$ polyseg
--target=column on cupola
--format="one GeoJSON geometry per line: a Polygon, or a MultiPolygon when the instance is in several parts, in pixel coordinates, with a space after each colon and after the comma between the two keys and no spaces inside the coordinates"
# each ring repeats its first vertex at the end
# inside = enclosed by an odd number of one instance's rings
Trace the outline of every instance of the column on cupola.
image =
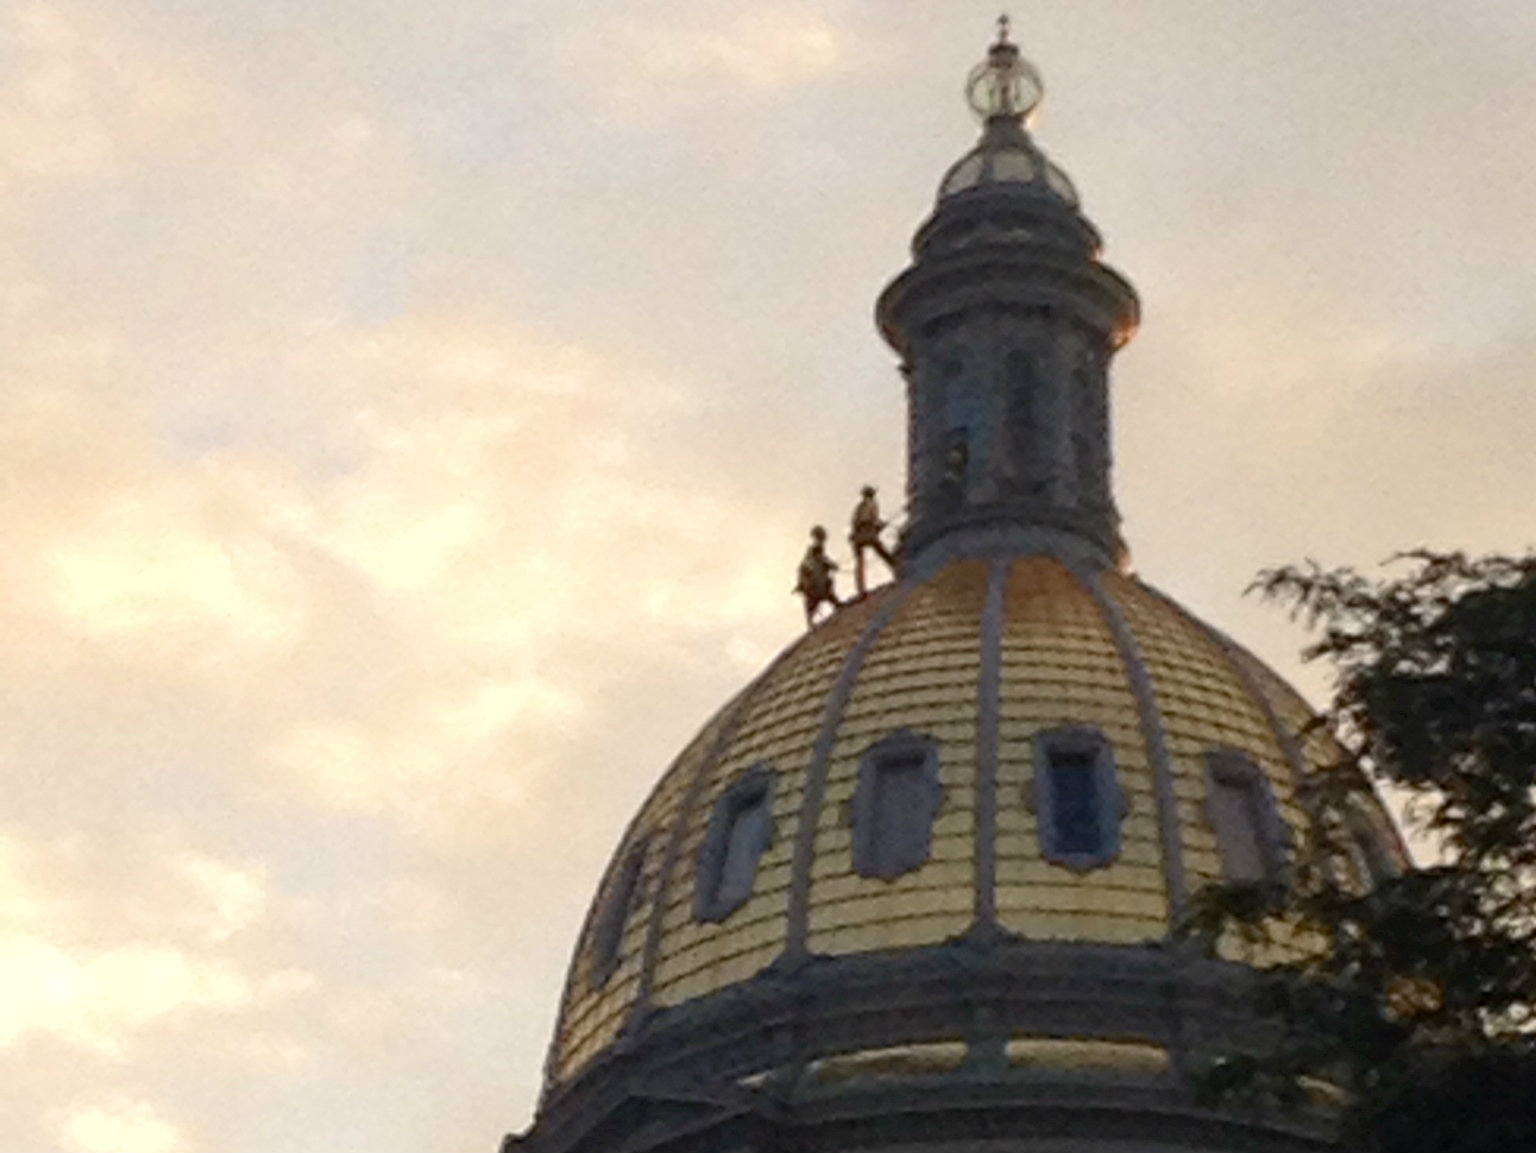
{"type": "Polygon", "coordinates": [[[1110,514],[1107,383],[1107,356],[1072,326],[1043,313],[1015,315],[981,312],[938,336],[914,344],[907,372],[909,412],[909,504],[914,520],[994,507],[1020,517],[1078,510],[1102,517],[1110,514]]]}

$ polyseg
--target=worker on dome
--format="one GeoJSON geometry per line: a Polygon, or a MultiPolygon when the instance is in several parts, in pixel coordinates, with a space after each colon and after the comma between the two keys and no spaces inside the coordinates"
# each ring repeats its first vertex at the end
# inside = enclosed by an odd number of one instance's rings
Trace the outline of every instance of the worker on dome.
{"type": "Polygon", "coordinates": [[[835,593],[833,575],[839,566],[827,556],[825,549],[826,530],[818,525],[811,529],[811,541],[799,566],[795,591],[804,599],[807,628],[814,626],[816,611],[824,602],[836,609],[841,603],[835,593]]]}
{"type": "Polygon", "coordinates": [[[867,595],[865,556],[865,549],[872,549],[894,574],[895,568],[895,559],[880,537],[887,522],[881,519],[874,486],[867,485],[862,488],[861,497],[852,514],[849,539],[854,555],[854,565],[857,596],[861,599],[867,595]]]}

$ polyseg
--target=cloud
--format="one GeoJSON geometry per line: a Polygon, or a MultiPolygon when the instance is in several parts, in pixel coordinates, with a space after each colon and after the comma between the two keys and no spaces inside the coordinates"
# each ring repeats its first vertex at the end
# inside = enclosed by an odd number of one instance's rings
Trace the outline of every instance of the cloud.
{"type": "Polygon", "coordinates": [[[109,499],[67,539],[59,542],[49,556],[54,604],[71,626],[93,637],[132,637],[137,644],[159,644],[188,632],[193,644],[291,646],[303,625],[290,588],[292,580],[279,555],[259,541],[242,540],[226,527],[215,529],[203,520],[206,488],[195,483],[158,486],[109,499]]]}
{"type": "Polygon", "coordinates": [[[721,79],[751,88],[772,89],[800,84],[833,71],[844,59],[846,48],[842,31],[812,10],[800,6],[764,5],[747,12],[734,12],[692,25],[629,24],[625,31],[635,65],[659,80],[706,77],[721,79]]]}
{"type": "MultiPolygon", "coordinates": [[[[530,1103],[569,945],[600,867],[640,798],[697,726],[798,629],[791,573],[808,524],[840,517],[865,478],[899,504],[900,382],[867,323],[870,298],[895,271],[941,169],[973,139],[955,91],[991,28],[910,6],[659,0],[621,5],[464,3],[447,18],[416,3],[80,2],[13,6],[0,19],[0,580],[0,766],[6,773],[0,872],[0,1130],[24,1148],[415,1148],[486,1144],[530,1103]]],[[[1314,12],[1272,21],[1189,3],[1116,40],[1089,8],[1039,31],[1053,102],[1047,131],[1148,300],[1148,324],[1119,371],[1131,538],[1152,577],[1230,599],[1261,560],[1335,541],[1369,549],[1433,521],[1495,541],[1527,522],[1523,341],[1469,328],[1451,345],[1426,317],[1454,315],[1528,328],[1520,269],[1491,256],[1523,234],[1525,196],[1498,174],[1534,170],[1502,120],[1380,116],[1402,106],[1373,55],[1314,12]],[[1425,138],[1470,150],[1424,185],[1380,162],[1420,154],[1425,138]],[[1326,70],[1377,75],[1367,112],[1326,70]],[[1391,429],[1395,446],[1339,437],[1340,429],[1391,429]],[[1475,213],[1445,189],[1472,171],[1475,213]],[[1494,469],[1495,499],[1469,479],[1494,469]]],[[[1497,77],[1458,36],[1432,38],[1464,65],[1457,100],[1493,107],[1497,77]]]]}
{"type": "Polygon", "coordinates": [[[228,966],[193,959],[181,951],[150,945],[134,945],[100,951],[82,960],[38,937],[21,936],[0,940],[0,974],[5,992],[0,1008],[0,1045],[9,1045],[27,1033],[43,1031],[58,1034],[72,1043],[113,1053],[122,1053],[124,1038],[151,1021],[185,1010],[229,1011],[249,1006],[255,998],[255,990],[248,980],[228,966]]]}
{"type": "Polygon", "coordinates": [[[56,1126],[62,1147],[70,1153],[179,1153],[190,1148],[187,1138],[178,1127],[164,1119],[154,1105],[147,1100],[118,1095],[99,1101],[76,1104],[56,1114],[56,1126]]]}
{"type": "MultiPolygon", "coordinates": [[[[670,479],[645,438],[646,424],[680,403],[655,383],[581,348],[544,346],[503,325],[417,320],[365,334],[341,333],[314,353],[328,380],[346,379],[360,403],[350,439],[353,464],[343,476],[309,486],[284,516],[284,530],[370,588],[400,658],[419,675],[394,674],[345,712],[312,714],[280,733],[264,758],[321,802],[360,812],[390,811],[413,830],[464,828],[487,805],[516,805],[538,773],[552,771],[562,747],[559,736],[591,722],[602,685],[568,659],[573,643],[581,639],[620,666],[635,646],[630,627],[637,612],[657,623],[654,645],[669,631],[679,643],[722,628],[758,628],[762,619],[762,576],[749,576],[710,542],[732,538],[734,547],[751,547],[750,519],[726,495],[693,491],[670,479]],[[501,758],[517,747],[518,774],[509,775],[501,758]]],[[[308,638],[311,651],[328,643],[323,621],[308,638]]]]}
{"type": "Polygon", "coordinates": [[[265,871],[191,850],[139,842],[140,852],[126,859],[110,847],[78,837],[42,842],[13,833],[0,836],[0,1051],[34,1034],[46,1034],[73,1045],[124,1059],[145,1027],[185,1013],[236,1014],[302,993],[313,985],[314,977],[292,968],[252,972],[226,950],[232,938],[260,923],[271,902],[265,871]]]}
{"type": "Polygon", "coordinates": [[[388,814],[407,831],[448,839],[462,835],[472,815],[486,806],[516,805],[524,796],[523,781],[540,761],[548,769],[552,757],[524,752],[517,775],[508,773],[500,757],[512,742],[538,750],[551,727],[579,720],[580,702],[532,677],[513,682],[469,684],[439,697],[412,700],[360,716],[323,718],[304,722],[279,735],[264,759],[279,781],[297,784],[308,802],[364,814],[388,814]]]}
{"type": "Polygon", "coordinates": [[[129,28],[107,17],[99,7],[25,3],[8,8],[0,20],[0,73],[8,77],[0,89],[0,216],[26,207],[26,197],[45,184],[105,180],[120,174],[127,163],[141,163],[146,150],[188,150],[219,107],[218,91],[185,59],[141,39],[129,28]]]}
{"type": "Polygon", "coordinates": [[[185,852],[173,859],[173,867],[207,902],[213,914],[207,933],[208,940],[213,943],[223,942],[260,921],[270,901],[269,881],[264,869],[245,867],[197,853],[185,852]]]}
{"type": "Polygon", "coordinates": [[[837,74],[850,66],[852,39],[843,28],[812,7],[799,4],[764,4],[743,10],[731,5],[701,3],[662,13],[626,12],[605,24],[599,37],[585,24],[563,33],[553,75],[568,99],[580,103],[588,114],[623,122],[649,121],[668,112],[727,95],[763,100],[837,74]]]}

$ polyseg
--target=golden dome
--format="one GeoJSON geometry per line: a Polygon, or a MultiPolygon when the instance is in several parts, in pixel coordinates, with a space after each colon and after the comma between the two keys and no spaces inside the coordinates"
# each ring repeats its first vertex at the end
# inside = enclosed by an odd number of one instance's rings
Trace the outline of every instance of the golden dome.
{"type": "MultiPolygon", "coordinates": [[[[1189,894],[1224,877],[1212,807],[1211,757],[1234,757],[1256,769],[1273,812],[1294,843],[1308,828],[1297,782],[1335,760],[1334,748],[1299,695],[1247,652],[1133,576],[1068,566],[1047,556],[955,559],[882,588],[799,638],[710,722],[666,772],[627,831],[599,889],[576,949],[547,1071],[552,1088],[568,1080],[619,1039],[627,1024],[746,982],[777,962],[931,946],[984,929],[1011,939],[1131,945],[1164,941],[1189,894]],[[889,878],[856,868],[853,813],[863,763],[872,748],[895,736],[935,751],[939,799],[922,863],[889,878]],[[1087,865],[1047,860],[1036,815],[1039,742],[1057,732],[1093,732],[1109,751],[1122,808],[1115,851],[1087,865]],[[729,792],[747,779],[772,780],[763,802],[772,816],[746,890],[729,909],[710,911],[699,895],[711,826],[729,792]]],[[[1377,812],[1378,848],[1400,862],[1401,848],[1377,812]]]]}
{"type": "MultiPolygon", "coordinates": [[[[1124,548],[1111,480],[1110,366],[1141,316],[1136,290],[1100,258],[1103,242],[1062,175],[1035,150],[1022,121],[1040,86],[1003,27],[981,74],[982,142],[951,171],[937,205],[913,237],[912,260],[878,298],[876,324],[899,358],[908,407],[905,504],[893,547],[875,546],[887,524],[861,499],[849,523],[858,587],[871,548],[898,578],[807,631],[706,725],[662,778],[621,840],[578,940],[548,1061],[545,1095],[533,1130],[503,1147],[533,1153],[779,1148],[945,1149],[966,1146],[1315,1150],[1331,1147],[1331,1119],[1262,1116],[1201,1101],[1188,1076],[1213,1059],[1262,1046],[1272,1027],[1254,1003],[1254,968],[1303,957],[1317,944],[1282,914],[1263,944],[1230,933],[1213,959],[1177,942],[1194,898],[1213,882],[1251,883],[1276,911],[1318,827],[1343,878],[1364,885],[1407,864],[1389,819],[1369,796],[1308,812],[1340,751],[1298,694],[1247,652],[1117,566],[1124,548]]],[[[824,529],[814,529],[796,582],[811,620],[833,580],[824,529]]]]}

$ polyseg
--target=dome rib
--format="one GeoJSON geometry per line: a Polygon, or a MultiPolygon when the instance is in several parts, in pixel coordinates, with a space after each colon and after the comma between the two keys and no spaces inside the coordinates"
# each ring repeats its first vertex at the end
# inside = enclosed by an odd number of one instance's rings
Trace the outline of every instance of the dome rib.
{"type": "MultiPolygon", "coordinates": [[[[1294,848],[1310,837],[1311,815],[1303,802],[1304,790],[1267,714],[1265,696],[1254,697],[1249,680],[1237,675],[1229,652],[1215,643],[1189,613],[1136,580],[1123,576],[1106,576],[1106,582],[1144,643],[1148,670],[1162,696],[1174,768],[1180,826],[1185,838],[1185,867],[1196,884],[1222,883],[1228,867],[1220,831],[1210,812],[1209,775],[1213,757],[1235,752],[1266,777],[1278,818],[1284,823],[1294,848]]],[[[1301,955],[1299,942],[1277,945],[1273,960],[1289,960],[1301,955]]],[[[1317,759],[1307,758],[1308,770],[1322,768],[1329,758],[1320,747],[1317,759]]],[[[1237,941],[1222,945],[1234,958],[1243,954],[1237,941]]]]}
{"type": "Polygon", "coordinates": [[[997,823],[997,782],[1001,732],[1002,654],[1008,580],[1013,568],[1013,557],[992,560],[982,613],[980,666],[978,681],[977,757],[975,789],[975,908],[972,932],[995,936],[1001,931],[997,916],[997,872],[996,849],[997,823]]]}
{"type": "Polygon", "coordinates": [[[1308,771],[1305,755],[1295,735],[1283,721],[1268,693],[1239,656],[1245,651],[1222,632],[1193,616],[1162,592],[1138,580],[1137,586],[1165,605],[1218,653],[1225,665],[1243,686],[1268,723],[1290,771],[1297,800],[1312,821],[1319,817],[1306,786],[1308,771]]]}
{"type": "Polygon", "coordinates": [[[837,647],[836,627],[805,634],[779,653],[768,666],[721,708],[714,718],[673,762],[626,827],[617,850],[599,881],[598,894],[582,922],[563,989],[555,1029],[556,1044],[550,1048],[544,1067],[546,1092],[586,1062],[588,1056],[641,1024],[654,1008],[654,991],[661,942],[667,931],[666,916],[672,905],[672,889],[702,793],[737,740],[744,721],[761,705],[763,696],[782,670],[805,664],[808,651],[820,646],[837,647]],[[647,838],[663,842],[661,863],[643,880],[629,922],[642,916],[644,927],[633,996],[625,989],[622,968],[593,997],[579,997],[579,983],[590,979],[589,956],[595,926],[625,860],[647,838]],[[688,780],[676,809],[666,815],[666,794],[681,769],[688,780]],[[608,1027],[589,1024],[594,1015],[617,1022],[608,1027]],[[622,1003],[604,1013],[603,1004],[622,1003]]]}
{"type": "Polygon", "coordinates": [[[843,714],[868,654],[881,634],[917,586],[911,582],[904,581],[892,586],[845,659],[827,701],[807,772],[796,829],[787,910],[787,935],[783,959],[792,966],[809,957],[808,941],[811,874],[820,815],[824,802],[831,755],[843,714]]]}
{"type": "Polygon", "coordinates": [[[973,925],[975,907],[975,796],[977,717],[982,640],[980,625],[991,561],[969,557],[915,582],[906,600],[868,651],[836,725],[822,776],[824,795],[814,821],[814,843],[807,873],[806,951],[817,956],[873,949],[890,949],[961,936],[973,925]],[[886,876],[860,866],[856,860],[854,815],[865,779],[875,780],[866,758],[884,739],[901,737],[931,742],[937,751],[937,782],[942,790],[940,806],[925,823],[927,841],[922,864],[886,876]]]}
{"type": "Polygon", "coordinates": [[[1114,641],[1125,667],[1128,684],[1136,701],[1139,724],[1152,776],[1168,901],[1167,921],[1170,930],[1180,922],[1188,900],[1183,843],[1172,757],[1168,747],[1167,733],[1155,686],[1142,655],[1140,645],[1120,606],[1110,594],[1098,573],[1079,570],[1072,575],[1093,599],[1114,641]]]}
{"type": "MultiPolygon", "coordinates": [[[[1331,760],[1348,755],[1330,733],[1317,727],[1318,717],[1292,687],[1281,680],[1250,651],[1221,630],[1193,615],[1164,593],[1138,580],[1137,585],[1164,604],[1222,655],[1227,666],[1265,716],[1290,769],[1296,801],[1309,819],[1303,829],[1316,827],[1322,818],[1308,778],[1328,769],[1331,760]],[[1298,716],[1306,718],[1301,726],[1314,731],[1314,739],[1320,740],[1328,754],[1311,761],[1298,733],[1281,715],[1279,697],[1285,697],[1298,716]]],[[[1373,808],[1384,821],[1379,827],[1390,833],[1386,849],[1401,870],[1411,868],[1414,862],[1399,832],[1375,793],[1361,794],[1360,802],[1373,808]]]]}
{"type": "Polygon", "coordinates": [[[642,957],[640,985],[629,1017],[638,1022],[650,1013],[656,966],[672,882],[681,856],[684,839],[706,784],[716,772],[742,721],[776,672],[798,654],[808,637],[782,651],[738,696],[690,780],[669,834],[647,925],[642,957]]]}
{"type": "Polygon", "coordinates": [[[798,821],[809,751],[823,722],[826,704],[851,649],[885,603],[885,591],[848,608],[798,641],[792,653],[743,705],[733,736],[704,774],[704,782],[690,812],[678,818],[683,828],[676,862],[689,862],[706,843],[716,803],[753,766],[766,764],[775,772],[779,786],[773,790],[772,819],[778,832],[759,860],[757,879],[750,900],[730,916],[728,924],[701,922],[696,916],[690,883],[696,883],[697,869],[675,867],[661,902],[661,935],[652,966],[653,978],[650,1008],[659,1011],[689,1000],[702,986],[712,989],[723,979],[746,979],[780,957],[787,939],[785,909],[792,880],[794,829],[798,821]]]}
{"type": "MultiPolygon", "coordinates": [[[[707,748],[730,722],[752,692],[755,681],[729,701],[677,757],[625,829],[618,848],[601,877],[596,896],[581,924],[565,981],[555,1026],[555,1040],[545,1062],[545,1095],[580,1061],[575,1058],[587,1044],[597,1047],[608,1042],[600,1036],[604,1031],[595,1027],[579,1030],[598,1007],[598,1001],[617,999],[625,1003],[608,1016],[629,1019],[631,1003],[621,991],[610,988],[616,982],[610,978],[602,998],[578,998],[578,984],[590,978],[586,961],[597,922],[616,878],[628,856],[650,834],[655,815],[675,771],[702,748],[707,748]]],[[[649,895],[641,893],[641,908],[647,899],[660,902],[660,893],[654,885],[649,895]]],[[[781,653],[781,660],[800,649],[801,641],[781,653]]],[[[618,1025],[609,1031],[609,1040],[619,1032],[618,1025]]]]}

